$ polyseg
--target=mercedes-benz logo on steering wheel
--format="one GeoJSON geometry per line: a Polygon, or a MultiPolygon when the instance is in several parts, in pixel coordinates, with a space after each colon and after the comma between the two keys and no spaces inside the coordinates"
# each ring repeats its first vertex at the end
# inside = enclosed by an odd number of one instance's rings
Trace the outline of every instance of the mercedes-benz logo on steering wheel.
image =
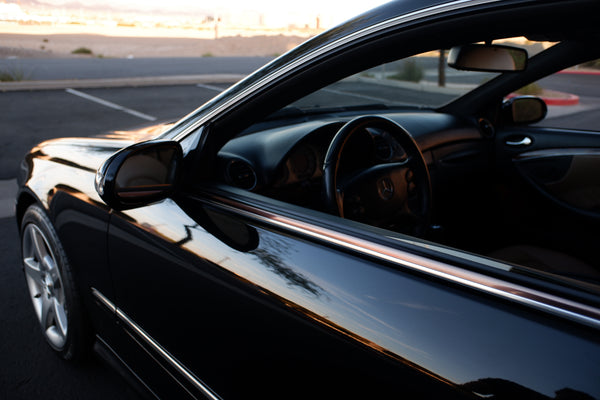
{"type": "Polygon", "coordinates": [[[394,187],[392,182],[389,178],[385,177],[385,178],[380,179],[377,184],[379,195],[382,199],[386,200],[390,200],[393,197],[394,193],[394,187]]]}

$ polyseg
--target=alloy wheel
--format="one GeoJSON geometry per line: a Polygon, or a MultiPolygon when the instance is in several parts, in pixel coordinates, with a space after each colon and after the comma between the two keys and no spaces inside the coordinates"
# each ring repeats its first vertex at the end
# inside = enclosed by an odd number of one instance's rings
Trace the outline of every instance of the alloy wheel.
{"type": "Polygon", "coordinates": [[[57,260],[47,239],[41,229],[34,224],[30,223],[25,227],[22,242],[22,249],[23,263],[27,284],[36,315],[46,337],[51,346],[57,350],[62,350],[66,344],[68,331],[67,306],[64,286],[57,260]]]}

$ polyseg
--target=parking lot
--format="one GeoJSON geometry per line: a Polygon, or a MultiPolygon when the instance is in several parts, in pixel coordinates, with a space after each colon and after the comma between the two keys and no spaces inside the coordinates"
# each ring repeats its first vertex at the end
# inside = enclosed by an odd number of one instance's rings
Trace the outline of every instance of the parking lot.
{"type": "Polygon", "coordinates": [[[0,107],[6,111],[0,121],[0,139],[2,155],[0,159],[0,180],[15,179],[18,165],[24,154],[34,145],[44,140],[59,137],[90,136],[113,130],[126,130],[154,122],[173,121],[187,114],[217,94],[220,89],[229,85],[216,83],[212,85],[170,86],[127,88],[85,89],[72,89],[41,91],[23,91],[2,93],[0,100],[0,107]]]}

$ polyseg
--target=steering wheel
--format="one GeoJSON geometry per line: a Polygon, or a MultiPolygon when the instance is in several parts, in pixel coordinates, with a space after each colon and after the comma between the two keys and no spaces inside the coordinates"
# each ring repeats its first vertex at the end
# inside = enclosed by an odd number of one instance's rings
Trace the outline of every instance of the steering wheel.
{"type": "Polygon", "coordinates": [[[325,201],[330,211],[342,217],[380,227],[418,236],[422,236],[428,228],[431,209],[431,186],[428,168],[423,156],[415,141],[406,130],[392,120],[378,116],[363,116],[346,123],[336,134],[330,144],[326,154],[323,168],[325,201]],[[365,168],[344,172],[343,163],[344,150],[354,134],[371,128],[388,133],[404,151],[405,155],[400,161],[379,162],[365,168]]]}

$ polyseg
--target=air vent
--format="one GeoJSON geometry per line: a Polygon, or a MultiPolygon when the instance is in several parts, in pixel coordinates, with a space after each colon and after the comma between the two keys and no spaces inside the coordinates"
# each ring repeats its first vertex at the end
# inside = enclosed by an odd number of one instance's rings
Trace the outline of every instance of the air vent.
{"type": "Polygon", "coordinates": [[[244,161],[238,160],[234,160],[229,163],[226,170],[229,183],[235,186],[243,189],[252,190],[256,186],[257,180],[256,174],[251,165],[244,161]]]}

